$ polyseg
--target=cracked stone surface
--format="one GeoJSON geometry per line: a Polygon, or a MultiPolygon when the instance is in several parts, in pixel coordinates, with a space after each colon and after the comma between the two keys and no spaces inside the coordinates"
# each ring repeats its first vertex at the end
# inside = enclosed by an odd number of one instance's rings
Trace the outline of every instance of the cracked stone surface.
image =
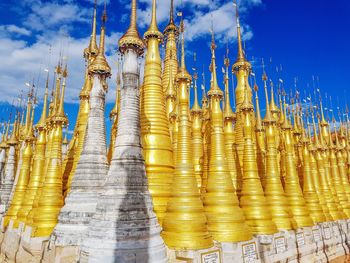
{"type": "Polygon", "coordinates": [[[105,97],[106,91],[99,76],[95,74],[92,88],[90,96],[90,109],[83,149],[77,167],[76,171],[72,180],[71,189],[65,200],[65,204],[59,215],[59,222],[53,233],[56,246],[80,245],[86,233],[88,225],[92,217],[96,210],[96,204],[108,171],[108,166],[106,152],[106,138],[104,114],[105,112],[105,97]]]}
{"type": "Polygon", "coordinates": [[[139,75],[137,55],[134,51],[129,49],[124,55],[123,76],[123,86],[121,90],[121,106],[114,152],[103,193],[99,196],[96,212],[90,223],[87,237],[83,244],[80,262],[102,262],[107,263],[118,262],[122,263],[131,262],[145,263],[150,262],[155,263],[166,262],[166,249],[160,234],[161,228],[153,211],[152,199],[149,192],[140,138],[140,106],[139,75]]]}

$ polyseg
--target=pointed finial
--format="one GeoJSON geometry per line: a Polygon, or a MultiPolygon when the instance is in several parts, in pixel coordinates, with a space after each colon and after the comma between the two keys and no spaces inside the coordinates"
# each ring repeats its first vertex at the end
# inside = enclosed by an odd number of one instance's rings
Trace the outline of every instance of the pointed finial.
{"type": "Polygon", "coordinates": [[[236,16],[237,34],[237,38],[238,50],[237,61],[235,62],[242,62],[246,61],[242,44],[242,39],[240,23],[239,14],[239,10],[237,0],[234,1],[234,3],[236,12],[236,16]]]}
{"type": "Polygon", "coordinates": [[[206,107],[208,99],[207,100],[206,94],[205,81],[205,77],[204,64],[203,66],[202,79],[202,83],[201,87],[202,91],[202,98],[201,100],[203,110],[206,107]]]}
{"type": "Polygon", "coordinates": [[[17,113],[16,116],[12,131],[9,141],[8,140],[7,144],[12,145],[16,145],[18,143],[17,134],[19,123],[19,116],[17,113]]]}
{"type": "Polygon", "coordinates": [[[228,45],[226,51],[226,56],[224,62],[226,68],[225,71],[225,101],[224,114],[224,118],[226,119],[230,119],[234,117],[234,113],[233,113],[230,100],[229,83],[229,69],[230,63],[229,56],[229,52],[228,45]]]}
{"type": "Polygon", "coordinates": [[[187,71],[185,63],[185,41],[184,34],[185,32],[184,21],[182,18],[180,23],[181,41],[181,66],[180,66],[178,74],[176,76],[176,81],[183,80],[190,82],[192,78],[190,74],[187,71]]]}
{"type": "Polygon", "coordinates": [[[249,101],[248,96],[248,89],[244,89],[244,99],[242,104],[241,109],[243,112],[249,112],[254,110],[254,108],[251,102],[249,101]]]}
{"type": "Polygon", "coordinates": [[[181,38],[181,68],[184,69],[186,68],[185,63],[185,55],[184,38],[184,21],[185,20],[181,19],[180,26],[180,31],[182,35],[181,38]]]}
{"type": "Polygon", "coordinates": [[[317,130],[315,120],[314,114],[314,110],[312,107],[311,111],[311,115],[313,128],[314,137],[316,146],[319,147],[320,147],[320,146],[317,134],[317,130]]]}
{"type": "Polygon", "coordinates": [[[335,134],[336,142],[335,147],[338,149],[342,148],[341,147],[338,136],[338,133],[336,124],[336,120],[334,118],[333,122],[334,134],[335,134]]]}
{"type": "Polygon", "coordinates": [[[197,112],[201,111],[201,109],[198,102],[198,93],[197,89],[198,91],[197,82],[198,76],[197,72],[195,72],[193,77],[194,81],[194,102],[193,106],[191,110],[193,112],[197,112]]]}
{"type": "Polygon", "coordinates": [[[49,71],[47,71],[47,76],[45,89],[44,100],[43,108],[42,112],[41,117],[37,125],[36,124],[37,128],[43,128],[45,124],[47,115],[47,103],[48,97],[49,79],[49,71]]]}
{"type": "Polygon", "coordinates": [[[98,53],[96,57],[93,61],[89,66],[89,73],[92,74],[96,74],[107,77],[110,77],[111,73],[111,69],[105,57],[105,24],[107,20],[106,1],[107,0],[105,0],[103,16],[102,17],[102,22],[100,38],[100,43],[98,53]]]}
{"type": "Polygon", "coordinates": [[[156,0],[152,0],[152,11],[151,22],[149,27],[147,31],[145,32],[144,37],[146,40],[146,41],[150,38],[157,38],[160,42],[163,38],[163,36],[161,32],[159,31],[157,23],[156,14],[156,0]]]}
{"type": "Polygon", "coordinates": [[[223,93],[221,89],[219,88],[217,79],[216,62],[215,51],[216,47],[215,40],[213,25],[213,20],[212,23],[211,33],[212,37],[211,46],[211,51],[212,55],[211,62],[212,80],[210,89],[208,93],[209,98],[210,97],[215,95],[221,98],[223,95],[223,93]]]}
{"type": "Polygon", "coordinates": [[[179,29],[174,23],[174,5],[173,0],[170,0],[170,15],[169,22],[164,31],[164,35],[166,35],[166,36],[171,32],[177,37],[179,34],[179,29]]]}
{"type": "Polygon", "coordinates": [[[173,24],[174,24],[174,1],[172,0],[170,0],[170,22],[168,23],[173,24]]]}
{"type": "Polygon", "coordinates": [[[31,115],[29,129],[28,128],[27,133],[25,139],[28,142],[32,141],[34,138],[33,131],[34,115],[34,107],[31,112],[31,115]]]}
{"type": "Polygon", "coordinates": [[[94,3],[93,19],[92,24],[92,33],[90,39],[90,43],[88,48],[85,52],[84,56],[88,59],[90,54],[93,59],[98,53],[98,49],[96,37],[96,32],[97,8],[97,0],[95,0],[94,3]]]}
{"type": "Polygon", "coordinates": [[[270,84],[271,91],[270,89],[271,96],[271,100],[269,104],[269,107],[272,114],[278,114],[279,112],[279,110],[275,102],[274,93],[274,85],[271,79],[270,84]]]}
{"type": "Polygon", "coordinates": [[[273,118],[272,118],[270,109],[268,93],[267,82],[267,78],[268,80],[266,73],[264,69],[264,64],[262,61],[263,67],[263,74],[262,79],[264,84],[264,88],[266,104],[266,113],[264,118],[264,122],[266,123],[274,121],[276,120],[273,118]]]}
{"type": "Polygon", "coordinates": [[[258,87],[256,83],[256,81],[255,80],[254,87],[256,104],[256,113],[257,117],[256,124],[256,130],[258,131],[262,131],[263,129],[261,116],[260,109],[258,94],[258,87]]]}
{"type": "Polygon", "coordinates": [[[137,17],[137,2],[136,0],[132,0],[131,11],[130,24],[128,29],[126,33],[120,38],[118,43],[119,45],[119,50],[123,55],[128,49],[132,49],[140,56],[144,53],[145,45],[139,34],[136,23],[137,17]]]}
{"type": "Polygon", "coordinates": [[[67,117],[64,111],[64,103],[66,84],[66,80],[68,75],[67,64],[66,64],[64,72],[66,73],[62,76],[64,77],[63,80],[59,103],[57,113],[55,116],[55,118],[56,120],[61,122],[65,125],[67,122],[67,117]]]}

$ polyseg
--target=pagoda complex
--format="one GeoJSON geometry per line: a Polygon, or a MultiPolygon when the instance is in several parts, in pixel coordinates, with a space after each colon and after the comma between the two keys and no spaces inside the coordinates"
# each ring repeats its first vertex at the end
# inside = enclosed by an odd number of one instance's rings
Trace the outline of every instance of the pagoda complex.
{"type": "Polygon", "coordinates": [[[60,58],[54,70],[48,70],[40,113],[36,111],[37,99],[33,83],[22,111],[12,112],[1,125],[0,158],[0,262],[64,263],[68,262],[141,263],[192,262],[196,263],[329,262],[350,253],[350,122],[348,118],[326,116],[321,95],[317,98],[308,97],[309,105],[302,103],[299,92],[287,96],[281,84],[278,98],[263,62],[261,80],[256,80],[256,70],[245,54],[238,7],[231,17],[237,21],[237,56],[230,56],[228,49],[223,62],[218,59],[215,32],[212,26],[210,47],[201,51],[210,53],[209,72],[203,72],[203,82],[199,80],[196,67],[189,73],[186,39],[187,21],[181,11],[180,20],[175,17],[174,0],[163,0],[170,2],[169,21],[162,32],[157,21],[157,1],[153,0],[148,27],[142,38],[137,25],[137,0],[130,0],[129,26],[118,42],[118,70],[115,74],[117,94],[113,111],[106,113],[106,93],[112,89],[109,80],[113,73],[106,56],[107,14],[108,9],[105,2],[100,28],[96,0],[92,12],[92,27],[90,39],[82,51],[86,65],[85,72],[80,73],[84,83],[79,95],[79,109],[70,141],[64,132],[69,122],[65,110],[65,92],[70,89],[69,68],[65,60],[60,58]],[[210,74],[211,80],[207,91],[205,80],[205,74],[210,74]],[[219,66],[223,68],[223,85],[219,81],[219,66]],[[106,118],[109,114],[112,124],[107,133],[106,118]],[[53,86],[50,94],[50,81],[53,77],[53,86]],[[36,114],[40,115],[39,122],[34,121],[36,114]],[[266,105],[266,111],[261,110],[261,105],[266,105]]]}

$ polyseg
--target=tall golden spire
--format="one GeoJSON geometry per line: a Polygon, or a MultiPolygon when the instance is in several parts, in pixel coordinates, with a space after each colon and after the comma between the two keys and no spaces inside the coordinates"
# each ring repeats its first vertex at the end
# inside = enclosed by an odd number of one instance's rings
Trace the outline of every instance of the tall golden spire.
{"type": "Polygon", "coordinates": [[[257,153],[257,157],[258,171],[261,181],[263,188],[265,187],[266,171],[266,147],[265,143],[266,139],[265,133],[265,129],[262,124],[258,94],[258,87],[256,83],[255,77],[255,73],[254,76],[254,89],[255,93],[256,109],[256,120],[255,133],[256,139],[257,153]]]}
{"type": "Polygon", "coordinates": [[[33,157],[33,161],[31,175],[29,180],[24,198],[22,203],[20,211],[18,213],[18,221],[31,225],[33,220],[31,211],[32,211],[35,204],[37,207],[37,204],[44,179],[45,154],[46,142],[46,129],[45,125],[47,112],[48,86],[49,73],[48,73],[46,84],[44,99],[44,104],[41,116],[41,118],[35,127],[38,132],[38,135],[35,144],[34,152],[33,157]]]}
{"type": "Polygon", "coordinates": [[[312,112],[312,119],[313,131],[315,142],[315,146],[316,150],[315,153],[315,157],[317,165],[317,170],[319,178],[319,188],[318,190],[321,195],[324,196],[325,201],[328,208],[329,212],[334,220],[339,220],[343,218],[344,217],[343,212],[338,209],[338,205],[336,204],[327,180],[325,168],[324,164],[325,160],[323,158],[322,151],[324,150],[322,146],[320,144],[318,139],[316,126],[315,123],[313,109],[312,112]]]}
{"type": "MultiPolygon", "coordinates": [[[[174,23],[174,5],[173,0],[169,0],[171,1],[170,6],[170,15],[169,22],[167,26],[164,31],[164,35],[166,36],[166,46],[164,64],[163,72],[162,77],[162,82],[163,90],[165,91],[167,100],[173,95],[176,101],[176,91],[174,95],[174,85],[175,77],[177,73],[178,69],[177,50],[177,46],[176,42],[179,34],[179,29],[174,23]]],[[[171,105],[167,104],[167,111],[168,115],[172,111],[171,105]]]]}
{"type": "Polygon", "coordinates": [[[137,27],[136,21],[137,19],[137,5],[136,0],[132,0],[131,12],[130,23],[129,27],[125,34],[120,38],[118,44],[119,44],[119,48],[121,52],[125,52],[128,48],[132,48],[133,47],[138,54],[143,54],[145,45],[138,32],[137,27]]]}
{"type": "Polygon", "coordinates": [[[194,80],[194,100],[193,105],[191,109],[191,111],[201,111],[201,108],[198,102],[198,91],[197,82],[198,76],[196,72],[195,73],[193,78],[194,80]]]}
{"type": "Polygon", "coordinates": [[[96,57],[98,53],[98,49],[96,37],[96,29],[97,11],[97,0],[94,1],[94,6],[92,24],[92,32],[91,34],[89,46],[84,51],[84,56],[87,60],[91,61],[96,57]]]}
{"type": "MultiPolygon", "coordinates": [[[[290,215],[290,210],[286,196],[283,188],[278,169],[277,151],[276,142],[276,132],[278,132],[276,125],[276,121],[268,114],[267,118],[264,119],[264,123],[266,136],[266,143],[267,147],[266,152],[266,174],[264,187],[266,200],[269,206],[271,211],[272,219],[276,225],[279,230],[285,229],[288,230],[292,229],[292,223],[294,220],[290,215]]],[[[260,112],[258,113],[257,128],[258,130],[259,117],[261,122],[260,112]]],[[[259,108],[259,104],[257,99],[257,108],[259,108]]],[[[266,91],[266,83],[265,85],[265,93],[266,91]]],[[[268,105],[268,99],[267,102],[268,105]]]]}
{"type": "Polygon", "coordinates": [[[57,113],[59,105],[60,94],[61,84],[62,70],[60,61],[59,60],[58,64],[55,69],[56,79],[55,83],[55,87],[53,101],[53,115],[55,115],[57,113]]]}
{"type": "Polygon", "coordinates": [[[241,194],[240,203],[245,215],[246,221],[254,234],[272,234],[278,232],[275,224],[272,220],[271,212],[268,206],[260,180],[258,173],[257,163],[253,141],[253,136],[252,114],[254,110],[252,104],[248,98],[248,90],[245,90],[244,99],[241,108],[244,128],[243,132],[244,136],[243,163],[242,189],[241,194]]]}
{"type": "Polygon", "coordinates": [[[253,238],[246,223],[245,222],[243,213],[239,205],[237,196],[233,187],[231,175],[229,172],[227,160],[225,157],[225,147],[223,125],[223,114],[220,103],[223,96],[223,92],[218,85],[217,79],[215,50],[216,48],[213,27],[212,29],[212,39],[211,48],[212,56],[211,60],[212,82],[208,95],[210,103],[209,114],[210,112],[210,128],[209,169],[206,190],[203,196],[203,202],[208,220],[208,227],[209,231],[213,236],[214,240],[221,242],[236,242],[248,240],[253,238]],[[231,215],[235,215],[233,218],[231,215]],[[222,227],[224,223],[225,227],[222,227]]]}
{"type": "Polygon", "coordinates": [[[202,110],[198,102],[198,90],[197,83],[198,75],[196,71],[193,76],[194,82],[194,102],[191,110],[192,124],[192,137],[193,155],[195,175],[196,177],[199,189],[201,189],[202,182],[203,162],[203,149],[202,126],[202,110]]]}
{"type": "Polygon", "coordinates": [[[228,118],[232,120],[234,119],[234,114],[232,110],[230,98],[229,89],[229,70],[230,60],[228,56],[228,48],[227,51],[226,56],[224,62],[224,63],[226,67],[225,72],[225,97],[224,118],[228,118]]]}
{"type": "Polygon", "coordinates": [[[257,131],[261,131],[264,130],[262,123],[262,119],[261,117],[259,101],[258,92],[258,87],[256,83],[254,85],[255,94],[256,108],[256,129],[257,131]]]}
{"type": "Polygon", "coordinates": [[[64,111],[64,100],[65,96],[66,82],[68,74],[67,65],[67,63],[62,73],[63,80],[61,92],[58,108],[58,110],[56,114],[56,117],[61,117],[66,119],[67,118],[64,111]]]}
{"type": "Polygon", "coordinates": [[[111,69],[105,57],[105,24],[107,20],[106,3],[105,1],[105,5],[103,14],[102,19],[102,23],[100,37],[100,42],[97,56],[96,57],[89,66],[89,72],[92,73],[92,72],[100,74],[106,76],[104,77],[109,77],[111,74],[111,69]]]}
{"type": "Polygon", "coordinates": [[[321,179],[318,173],[317,166],[316,158],[315,157],[317,149],[314,144],[311,137],[311,130],[308,118],[307,120],[308,138],[309,144],[308,151],[309,149],[310,157],[310,169],[311,175],[317,195],[325,217],[327,222],[328,221],[332,221],[333,219],[326,202],[325,198],[326,198],[323,194],[321,190],[321,179]]]}
{"type": "MultiPolygon", "coordinates": [[[[170,115],[174,110],[176,106],[176,90],[174,80],[175,82],[175,80],[173,76],[173,70],[169,70],[169,75],[166,92],[166,110],[168,118],[170,118],[170,115]]],[[[171,52],[170,57],[173,57],[173,52],[171,52]]],[[[163,74],[163,78],[165,78],[164,75],[165,75],[165,71],[163,74]]],[[[176,72],[178,68],[176,63],[176,72]]]]}
{"type": "Polygon", "coordinates": [[[350,195],[350,187],[349,182],[347,176],[344,160],[342,153],[342,146],[340,145],[335,120],[333,124],[334,129],[334,133],[336,138],[336,145],[333,145],[332,139],[330,142],[330,156],[332,176],[331,182],[334,186],[337,194],[340,205],[346,214],[347,218],[349,218],[350,212],[349,208],[350,204],[349,205],[350,195]]]}
{"type": "MultiPolygon", "coordinates": [[[[163,222],[163,229],[162,236],[168,247],[176,249],[201,249],[211,247],[213,244],[212,238],[208,232],[207,221],[198,189],[197,182],[194,173],[194,169],[191,142],[191,128],[189,117],[189,100],[188,87],[191,81],[191,77],[186,70],[185,62],[184,37],[182,33],[181,51],[181,66],[176,78],[179,89],[179,112],[178,118],[179,122],[177,157],[175,163],[175,169],[172,186],[172,194],[168,204],[166,213],[163,222]]],[[[181,23],[181,31],[184,32],[183,27],[183,20],[181,23]]]]}
{"type": "Polygon", "coordinates": [[[33,134],[32,127],[34,119],[34,110],[32,110],[27,131],[25,138],[25,145],[22,151],[22,164],[20,168],[17,184],[16,184],[13,196],[8,209],[4,218],[4,226],[8,226],[10,219],[14,220],[14,226],[16,229],[19,225],[18,214],[21,209],[23,203],[29,180],[31,171],[31,163],[33,154],[32,149],[33,134]]]}
{"type": "Polygon", "coordinates": [[[236,63],[239,62],[247,62],[245,57],[244,52],[242,45],[242,39],[240,23],[238,7],[237,0],[235,1],[236,17],[237,35],[238,53],[236,63]]]}
{"type": "MultiPolygon", "coordinates": [[[[275,102],[274,93],[274,86],[272,81],[270,82],[271,92],[271,100],[269,104],[269,107],[271,112],[273,116],[277,121],[278,118],[278,114],[279,116],[280,111],[275,102]]],[[[281,110],[282,112],[282,107],[281,110]]]]}
{"type": "Polygon", "coordinates": [[[40,120],[39,121],[37,124],[37,126],[44,126],[46,121],[47,115],[47,110],[48,96],[48,92],[49,78],[49,74],[48,72],[47,76],[45,89],[44,100],[43,108],[40,120]]]}
{"type": "MultiPolygon", "coordinates": [[[[67,65],[66,65],[63,71],[56,70],[62,74],[63,80],[61,93],[60,97],[56,89],[55,108],[58,107],[54,115],[50,116],[48,120],[50,124],[51,131],[49,133],[49,151],[45,157],[46,160],[44,169],[45,173],[45,178],[42,183],[42,187],[40,190],[40,196],[37,202],[37,205],[33,203],[33,207],[35,207],[30,215],[30,221],[33,219],[34,236],[39,237],[45,237],[51,234],[58,220],[58,215],[63,204],[63,195],[62,191],[63,187],[62,156],[62,127],[68,125],[68,119],[64,112],[64,99],[66,84],[66,79],[68,74],[67,65]]],[[[55,84],[60,83],[60,80],[55,84]]]]}
{"type": "Polygon", "coordinates": [[[152,17],[150,26],[144,36],[147,43],[147,49],[144,72],[144,79],[141,97],[141,132],[144,156],[149,186],[149,190],[153,199],[154,209],[160,224],[161,224],[171,192],[171,185],[174,169],[173,151],[170,136],[168,119],[166,115],[165,102],[163,88],[161,84],[161,59],[159,49],[159,44],[162,40],[163,36],[161,32],[159,32],[156,19],[156,1],[153,0],[152,11],[152,17]]]}
{"type": "Polygon", "coordinates": [[[313,179],[310,163],[310,155],[309,148],[310,142],[305,135],[305,131],[304,127],[303,118],[301,118],[302,132],[301,139],[302,149],[302,158],[303,180],[303,194],[305,199],[306,205],[309,211],[314,224],[325,222],[326,218],[321,205],[320,201],[316,192],[316,183],[313,179]]]}
{"type": "MultiPolygon", "coordinates": [[[[283,139],[284,159],[283,158],[284,163],[283,166],[285,170],[284,187],[285,194],[289,207],[292,217],[293,228],[298,229],[304,227],[313,226],[313,221],[307,207],[304,199],[302,190],[300,186],[295,155],[295,144],[293,138],[292,131],[292,127],[289,122],[287,116],[285,116],[284,122],[281,128],[281,135],[283,139]]],[[[308,187],[312,187],[312,185],[308,185],[308,187]]],[[[277,121],[273,118],[275,122],[277,121]]],[[[286,105],[283,107],[286,108],[286,105]]],[[[311,194],[315,194],[314,192],[311,194]]]]}
{"type": "Polygon", "coordinates": [[[238,195],[240,190],[238,186],[237,180],[239,180],[242,178],[237,178],[238,174],[237,171],[235,154],[234,143],[234,127],[233,127],[235,119],[235,114],[233,113],[230,101],[229,86],[229,69],[230,61],[228,55],[228,47],[227,50],[226,57],[224,63],[226,67],[225,74],[225,98],[224,115],[223,113],[224,121],[224,125],[223,129],[224,133],[225,149],[225,155],[227,159],[229,173],[230,173],[234,189],[236,190],[236,194],[238,195]]]}
{"type": "MultiPolygon", "coordinates": [[[[237,1],[235,1],[236,14],[237,32],[238,55],[236,61],[232,67],[232,72],[236,75],[237,81],[237,85],[235,90],[236,110],[237,116],[236,114],[235,135],[235,142],[237,150],[237,155],[238,159],[237,164],[240,166],[236,168],[242,171],[243,169],[243,155],[244,141],[243,134],[244,118],[243,113],[241,110],[243,103],[245,95],[245,91],[247,90],[247,99],[250,104],[252,104],[252,91],[248,79],[251,73],[251,64],[246,60],[243,49],[242,44],[241,29],[240,25],[238,8],[237,1]]],[[[252,116],[252,125],[255,126],[255,118],[256,117],[252,116]]],[[[250,113],[253,114],[253,112],[250,113]]]]}

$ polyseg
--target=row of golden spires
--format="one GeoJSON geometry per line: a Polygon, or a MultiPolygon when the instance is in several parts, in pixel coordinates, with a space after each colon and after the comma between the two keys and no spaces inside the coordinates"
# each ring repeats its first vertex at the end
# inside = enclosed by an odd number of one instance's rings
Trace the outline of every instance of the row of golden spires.
{"type": "MultiPolygon", "coordinates": [[[[151,22],[142,42],[136,27],[136,0],[132,0],[130,28],[119,42],[121,49],[131,42],[140,54],[147,44],[144,80],[141,88],[141,134],[150,192],[158,219],[163,228],[162,236],[169,247],[178,249],[185,248],[197,249],[211,247],[213,240],[221,242],[237,242],[251,239],[255,234],[272,234],[280,230],[298,229],[322,222],[349,218],[350,186],[349,182],[350,164],[350,140],[348,122],[341,124],[339,131],[335,130],[332,137],[329,124],[324,117],[322,102],[319,108],[320,112],[319,129],[315,121],[315,112],[311,111],[313,133],[308,122],[305,129],[305,112],[299,103],[290,103],[297,107],[288,115],[286,101],[281,99],[279,109],[274,101],[273,90],[269,101],[267,86],[267,77],[264,71],[263,79],[267,109],[263,120],[261,116],[258,97],[256,95],[256,114],[253,105],[253,92],[248,82],[252,68],[243,51],[238,9],[236,8],[238,44],[238,56],[231,69],[238,79],[235,94],[236,112],[231,109],[229,86],[229,58],[225,58],[225,92],[220,88],[217,79],[214,33],[211,44],[211,85],[207,94],[203,93],[201,103],[198,102],[197,74],[193,76],[195,100],[190,110],[189,88],[192,78],[186,69],[185,58],[185,26],[182,18],[179,29],[174,23],[173,4],[171,0],[170,21],[164,32],[167,42],[163,70],[159,49],[163,35],[158,28],[156,18],[156,1],[153,0],[151,22]],[[181,35],[181,60],[178,66],[176,40],[181,35]],[[225,99],[223,110],[220,102],[225,99]]],[[[51,234],[70,186],[83,145],[89,109],[89,95],[92,83],[92,72],[109,76],[110,69],[104,56],[105,12],[101,29],[101,38],[99,48],[96,43],[96,4],[93,19],[93,31],[89,47],[84,52],[87,63],[84,85],[80,95],[80,106],[73,137],[70,143],[66,159],[62,161],[62,126],[67,124],[63,104],[67,71],[58,66],[56,70],[56,88],[47,119],[47,88],[42,116],[37,126],[37,138],[33,132],[33,113],[30,100],[27,107],[25,132],[22,138],[17,134],[18,118],[11,136],[15,137],[19,159],[19,179],[5,218],[5,224],[14,219],[16,227],[20,221],[34,227],[36,236],[47,236],[51,234]]],[[[111,115],[113,120],[111,145],[113,145],[118,126],[118,99],[111,115]]],[[[14,146],[8,138],[9,127],[0,147],[14,146]]],[[[109,161],[113,153],[113,146],[108,153],[109,161]]],[[[118,76],[118,91],[121,84],[118,76]]]]}

